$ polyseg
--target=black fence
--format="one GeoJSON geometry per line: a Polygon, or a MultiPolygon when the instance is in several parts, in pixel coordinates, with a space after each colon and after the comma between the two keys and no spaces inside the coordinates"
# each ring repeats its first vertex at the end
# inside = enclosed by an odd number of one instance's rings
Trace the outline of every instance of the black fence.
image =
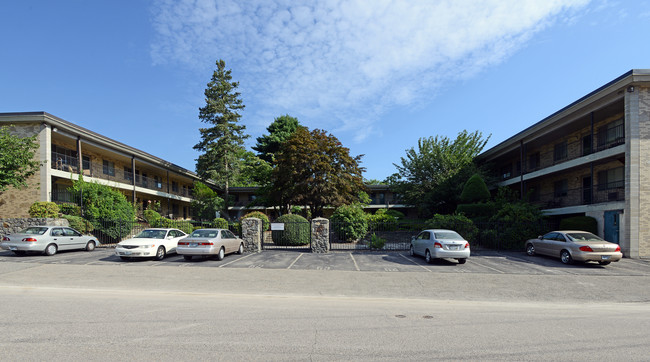
{"type": "Polygon", "coordinates": [[[271,223],[271,230],[264,232],[262,247],[263,250],[283,250],[306,251],[311,250],[311,222],[298,221],[298,222],[271,223]]]}

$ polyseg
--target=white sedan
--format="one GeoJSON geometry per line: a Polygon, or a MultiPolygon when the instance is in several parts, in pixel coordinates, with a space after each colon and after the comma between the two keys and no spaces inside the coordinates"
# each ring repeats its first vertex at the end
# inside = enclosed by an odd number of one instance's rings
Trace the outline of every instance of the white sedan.
{"type": "Polygon", "coordinates": [[[169,253],[176,252],[177,245],[179,240],[187,236],[182,230],[175,229],[151,228],[144,230],[134,237],[130,239],[125,240],[118,243],[115,249],[115,255],[119,256],[122,260],[129,260],[132,258],[153,258],[156,260],[162,260],[169,253]]]}
{"type": "Polygon", "coordinates": [[[469,242],[456,232],[451,230],[437,229],[430,229],[421,232],[411,240],[410,253],[411,256],[419,255],[424,256],[427,263],[431,263],[433,259],[442,258],[452,258],[457,260],[459,264],[464,264],[470,255],[470,249],[469,242]]]}

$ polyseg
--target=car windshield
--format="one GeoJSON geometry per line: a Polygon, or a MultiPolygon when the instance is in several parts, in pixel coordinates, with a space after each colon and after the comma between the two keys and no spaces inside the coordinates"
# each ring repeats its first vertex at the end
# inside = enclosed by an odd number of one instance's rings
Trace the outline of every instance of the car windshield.
{"type": "Polygon", "coordinates": [[[22,235],[23,234],[42,235],[46,233],[48,229],[47,227],[30,227],[21,231],[22,235]]]}
{"type": "Polygon", "coordinates": [[[435,232],[435,238],[444,240],[446,239],[450,240],[454,240],[463,239],[459,234],[453,231],[443,231],[439,232],[435,232]]]}
{"type": "Polygon", "coordinates": [[[137,238],[141,238],[160,239],[164,239],[166,234],[166,230],[143,230],[143,231],[139,233],[136,237],[137,238]]]}
{"type": "Polygon", "coordinates": [[[583,232],[581,233],[567,233],[566,235],[568,236],[575,241],[605,241],[592,233],[583,232]]]}
{"type": "Polygon", "coordinates": [[[218,234],[218,230],[195,230],[190,236],[190,237],[203,238],[213,238],[217,236],[218,234]]]}

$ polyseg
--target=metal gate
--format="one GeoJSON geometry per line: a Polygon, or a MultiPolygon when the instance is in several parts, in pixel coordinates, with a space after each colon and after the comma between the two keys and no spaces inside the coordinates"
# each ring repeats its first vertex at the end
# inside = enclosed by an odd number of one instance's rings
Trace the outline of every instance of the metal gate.
{"type": "Polygon", "coordinates": [[[345,250],[368,251],[378,250],[387,251],[402,251],[409,250],[411,237],[417,234],[422,227],[420,224],[408,224],[393,222],[370,222],[365,224],[365,226],[348,222],[331,222],[329,239],[330,243],[330,250],[345,250]]]}
{"type": "Polygon", "coordinates": [[[265,231],[263,235],[262,250],[283,250],[302,251],[311,251],[311,224],[308,222],[295,222],[271,223],[271,231],[265,231]]]}

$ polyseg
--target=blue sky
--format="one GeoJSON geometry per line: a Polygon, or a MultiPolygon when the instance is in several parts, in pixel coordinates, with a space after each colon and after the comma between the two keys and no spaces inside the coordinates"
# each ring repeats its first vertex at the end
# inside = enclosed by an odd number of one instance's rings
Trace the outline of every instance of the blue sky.
{"type": "Polygon", "coordinates": [[[441,135],[453,138],[464,129],[492,136],[487,147],[491,147],[629,70],[650,67],[650,0],[469,0],[413,1],[365,0],[277,1],[184,0],[42,1],[25,0],[0,2],[0,112],[44,111],[194,171],[197,154],[192,148],[199,140],[198,108],[204,105],[203,92],[218,59],[224,59],[239,87],[245,107],[242,120],[251,136],[246,145],[250,148],[275,117],[289,113],[307,127],[324,129],[336,136],[355,155],[362,154],[367,179],[383,179],[396,171],[393,165],[422,137],[441,135]]]}

